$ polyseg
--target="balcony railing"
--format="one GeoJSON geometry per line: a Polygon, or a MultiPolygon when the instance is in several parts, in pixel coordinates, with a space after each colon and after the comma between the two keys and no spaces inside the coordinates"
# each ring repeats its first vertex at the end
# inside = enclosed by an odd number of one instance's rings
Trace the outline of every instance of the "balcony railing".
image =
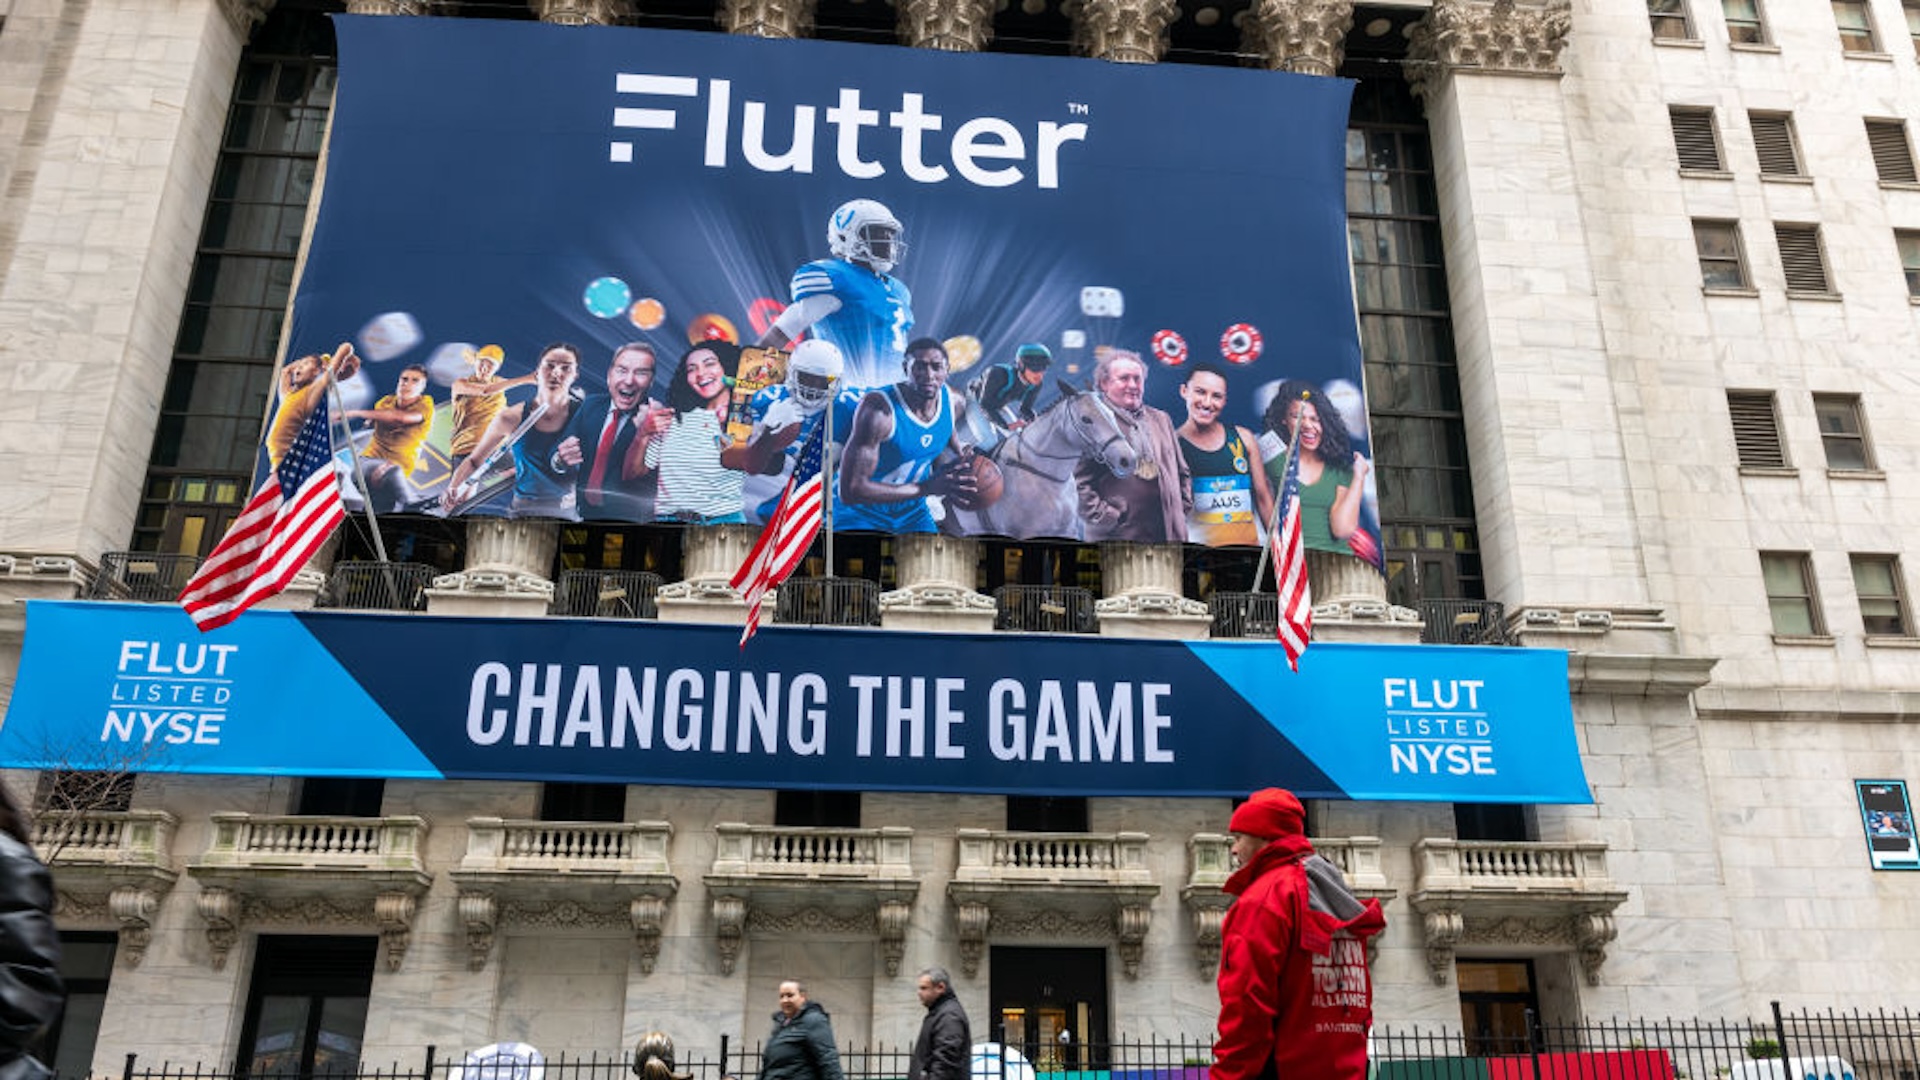
{"type": "Polygon", "coordinates": [[[786,624],[876,627],[881,625],[878,583],[870,579],[829,577],[809,578],[795,577],[780,585],[777,592],[775,622],[786,624]]]}
{"type": "Polygon", "coordinates": [[[630,619],[654,619],[658,617],[657,594],[663,582],[659,575],[642,571],[598,570],[570,570],[563,572],[555,592],[552,610],[554,615],[630,619]]]}
{"type": "Polygon", "coordinates": [[[63,872],[74,866],[169,869],[172,840],[177,822],[173,815],[159,811],[47,811],[40,812],[35,821],[33,843],[42,858],[55,864],[63,872]]]}
{"type": "Polygon", "coordinates": [[[1419,603],[1423,623],[1422,642],[1431,644],[1486,645],[1510,645],[1514,643],[1508,636],[1503,604],[1490,600],[1424,600],[1419,603]]]}
{"type": "Polygon", "coordinates": [[[958,829],[959,858],[954,880],[1044,884],[1152,884],[1153,878],[1144,861],[1148,834],[1129,832],[1109,834],[1081,833],[1037,833],[958,829]]]}
{"type": "Polygon", "coordinates": [[[468,819],[468,849],[458,868],[464,873],[566,874],[575,873],[626,874],[669,874],[668,849],[673,827],[665,822],[613,823],[556,822],[478,817],[468,819]]]}
{"type": "Polygon", "coordinates": [[[298,869],[358,871],[397,870],[423,872],[421,848],[428,826],[420,817],[401,816],[377,818],[310,816],[265,816],[234,812],[212,813],[213,836],[209,847],[195,867],[212,869],[267,870],[298,869]]]}
{"type": "Polygon", "coordinates": [[[998,630],[1092,634],[1099,632],[1092,590],[1077,587],[1046,585],[1002,585],[993,592],[997,610],[994,628],[998,630]]]}
{"type": "Polygon", "coordinates": [[[901,827],[872,829],[760,826],[727,823],[715,826],[718,846],[711,873],[722,876],[746,877],[914,879],[910,857],[912,829],[901,827]]]}
{"type": "Polygon", "coordinates": [[[87,599],[129,601],[147,603],[171,602],[177,598],[202,561],[196,555],[120,551],[103,553],[98,569],[86,593],[87,599]]]}
{"type": "Polygon", "coordinates": [[[1216,591],[1209,597],[1208,604],[1211,621],[1210,635],[1214,638],[1257,638],[1272,639],[1276,636],[1278,619],[1278,596],[1271,593],[1259,593],[1216,591]]]}
{"type": "Polygon", "coordinates": [[[1555,843],[1511,841],[1464,841],[1448,839],[1424,839],[1414,845],[1418,891],[1469,890],[1478,893],[1607,891],[1613,887],[1606,863],[1607,844],[1600,842],[1555,843]]]}
{"type": "Polygon", "coordinates": [[[334,565],[318,600],[318,607],[343,610],[425,611],[427,606],[426,590],[439,571],[428,564],[343,561],[334,565]]]}

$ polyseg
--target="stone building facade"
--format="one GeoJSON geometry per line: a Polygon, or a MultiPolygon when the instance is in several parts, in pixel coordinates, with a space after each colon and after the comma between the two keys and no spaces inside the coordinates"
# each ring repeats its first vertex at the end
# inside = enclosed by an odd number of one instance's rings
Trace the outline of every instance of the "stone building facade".
{"type": "MultiPolygon", "coordinates": [[[[1456,460],[1472,494],[1464,515],[1385,520],[1445,534],[1406,549],[1411,584],[1321,557],[1313,565],[1321,640],[1408,643],[1447,636],[1431,596],[1494,601],[1507,640],[1564,650],[1592,806],[1542,806],[1503,816],[1443,804],[1317,803],[1311,831],[1390,917],[1373,966],[1381,1020],[1459,1026],[1492,981],[1520,978],[1542,1016],[1757,1016],[1768,1004],[1876,1007],[1920,992],[1920,875],[1871,870],[1853,781],[1908,778],[1920,754],[1906,727],[1920,701],[1920,645],[1909,589],[1920,526],[1920,431],[1907,421],[1920,291],[1920,207],[1908,118],[1920,114],[1920,15],[1893,0],[1584,0],[1549,6],[1467,0],[1367,5],[1336,0],[987,2],[754,0],[651,8],[621,0],[345,0],[354,13],[692,26],[772,37],[835,35],[933,48],[1075,52],[1120,63],[1229,62],[1360,79],[1359,101],[1388,102],[1350,144],[1350,199],[1406,180],[1431,186],[1375,216],[1420,225],[1439,245],[1422,257],[1355,245],[1358,274],[1391,266],[1360,304],[1419,316],[1453,390],[1453,449],[1403,447],[1403,460],[1456,460]],[[1382,146],[1419,149],[1427,161],[1374,158],[1382,146]]],[[[803,974],[847,1043],[904,1043],[918,1026],[913,973],[947,964],[974,1017],[1067,1025],[1083,1038],[1208,1036],[1227,800],[1115,798],[1013,811],[1002,797],[866,793],[836,835],[859,852],[845,865],[799,853],[822,829],[774,792],[633,786],[615,797],[525,784],[391,780],[370,795],[287,777],[205,779],[143,772],[126,791],[74,811],[53,855],[83,987],[60,1064],[111,1073],[130,1051],[151,1060],[246,1061],[278,1002],[331,1002],[368,1063],[513,1039],[556,1050],[609,1051],[661,1027],[695,1048],[759,1034],[778,979],[803,974]],[[1036,874],[1002,851],[1029,812],[1081,862],[1072,873],[1036,874]],[[617,820],[542,830],[559,807],[610,798],[617,820]],[[1048,969],[1087,988],[1069,1003],[1047,1001],[1019,979],[1048,969]]],[[[306,21],[343,6],[266,0],[0,0],[0,519],[0,598],[107,596],[134,552],[206,550],[217,513],[185,529],[194,500],[181,442],[222,438],[217,413],[251,446],[263,400],[203,401],[179,380],[188,326],[216,283],[199,278],[250,63],[326,48],[306,21]]],[[[554,526],[475,521],[429,591],[428,613],[544,618],[568,543],[554,526]]],[[[1103,634],[1206,637],[1212,624],[1181,551],[1111,544],[1096,552],[1103,634]]],[[[923,633],[992,628],[977,543],[923,537],[894,544],[884,624],[923,633]]],[[[724,584],[752,532],[723,526],[675,533],[660,618],[728,622],[741,610],[724,584]]],[[[264,286],[255,365],[270,365],[290,279],[264,286]]],[[[0,609],[0,681],[14,681],[25,622],[14,603],[0,609]]],[[[325,183],[318,134],[292,134],[289,159],[309,191],[325,183]]],[[[1368,339],[1371,389],[1417,371],[1368,339]]],[[[279,603],[312,605],[339,556],[328,555],[279,603]]],[[[289,268],[297,264],[302,196],[277,234],[289,268]]],[[[51,778],[13,775],[14,791],[43,797],[51,778]]],[[[324,77],[298,92],[324,121],[324,77]]]]}

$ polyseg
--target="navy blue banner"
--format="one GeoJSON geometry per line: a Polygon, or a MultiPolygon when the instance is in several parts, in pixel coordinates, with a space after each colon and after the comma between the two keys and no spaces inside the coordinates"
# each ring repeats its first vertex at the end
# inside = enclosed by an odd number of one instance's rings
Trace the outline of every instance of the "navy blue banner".
{"type": "Polygon", "coordinates": [[[744,653],[735,627],[564,619],[508,620],[326,612],[254,612],[203,636],[175,606],[32,602],[19,677],[0,736],[0,767],[41,768],[120,762],[151,772],[569,780],[745,787],[1096,795],[1236,795],[1279,784],[1307,797],[1454,802],[1583,803],[1590,801],[1573,729],[1564,652],[1513,648],[1315,644],[1291,676],[1277,643],[1183,642],[1054,636],[907,634],[882,631],[768,627],[744,653]]]}
{"type": "Polygon", "coordinates": [[[292,339],[261,454],[262,468],[335,381],[349,416],[336,441],[379,510],[623,521],[762,521],[807,425],[833,422],[839,529],[1253,544],[1269,519],[1288,436],[1300,428],[1308,545],[1380,560],[1344,211],[1344,135],[1351,83],[1289,74],[504,21],[338,18],[341,65],[323,200],[296,300],[292,339]]]}

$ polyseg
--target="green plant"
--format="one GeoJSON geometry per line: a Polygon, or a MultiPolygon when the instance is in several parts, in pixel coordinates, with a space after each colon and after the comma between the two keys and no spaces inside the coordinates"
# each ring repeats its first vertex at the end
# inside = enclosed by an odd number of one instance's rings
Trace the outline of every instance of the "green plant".
{"type": "Polygon", "coordinates": [[[1767,1038],[1754,1038],[1749,1041],[1746,1048],[1749,1057],[1756,1060],[1777,1058],[1781,1056],[1781,1048],[1778,1041],[1767,1038]]]}

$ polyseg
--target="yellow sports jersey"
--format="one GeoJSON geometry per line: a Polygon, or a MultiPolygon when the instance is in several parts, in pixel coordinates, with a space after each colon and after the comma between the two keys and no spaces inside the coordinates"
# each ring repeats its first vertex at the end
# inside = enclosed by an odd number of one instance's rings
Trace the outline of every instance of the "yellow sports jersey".
{"type": "MultiPolygon", "coordinates": [[[[419,453],[430,433],[434,414],[434,404],[431,398],[424,394],[404,409],[420,414],[422,418],[418,423],[372,421],[373,437],[361,456],[389,461],[401,467],[404,472],[411,474],[420,468],[419,453]]],[[[390,394],[376,402],[374,410],[401,409],[396,397],[390,394]]]]}
{"type": "MultiPolygon", "coordinates": [[[[503,390],[479,395],[456,396],[451,403],[453,429],[449,446],[450,456],[471,455],[490,423],[507,404],[503,390]]],[[[506,380],[496,378],[489,381],[489,385],[501,383],[506,380]]]]}
{"type": "Polygon", "coordinates": [[[271,466],[276,468],[288,451],[300,431],[326,393],[329,381],[324,378],[317,379],[284,395],[269,429],[266,444],[271,466]]]}

